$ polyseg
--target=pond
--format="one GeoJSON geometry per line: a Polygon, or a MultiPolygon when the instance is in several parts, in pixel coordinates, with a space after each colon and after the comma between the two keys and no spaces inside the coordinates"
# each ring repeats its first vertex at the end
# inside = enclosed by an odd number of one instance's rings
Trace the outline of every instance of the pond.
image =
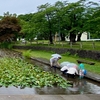
{"type": "MultiPolygon", "coordinates": [[[[56,69],[56,73],[61,75],[67,80],[72,82],[73,84],[73,86],[69,87],[65,89],[64,89],[57,87],[49,88],[51,87],[45,87],[41,89],[37,89],[38,93],[41,94],[100,94],[100,83],[98,82],[96,82],[92,80],[85,78],[80,80],[78,77],[74,79],[66,77],[66,75],[63,75],[62,74],[58,69],[57,71],[56,69]]],[[[55,71],[54,70],[50,68],[50,66],[37,62],[32,60],[33,63],[37,65],[41,66],[42,69],[46,71],[50,71],[54,73],[55,73],[55,71]]]]}
{"type": "Polygon", "coordinates": [[[1,87],[0,90],[0,96],[1,94],[6,95],[19,95],[23,94],[21,95],[27,94],[25,95],[31,94],[29,95],[38,94],[45,95],[47,94],[52,95],[50,94],[54,95],[63,94],[61,95],[67,94],[65,95],[80,94],[100,94],[100,85],[97,84],[92,82],[85,79],[84,80],[78,81],[79,80],[75,81],[75,82],[73,86],[74,87],[69,87],[65,89],[64,89],[57,87],[50,87],[36,88],[29,88],[27,87],[23,89],[20,89],[20,87],[7,87],[9,88],[1,87]]]}
{"type": "MultiPolygon", "coordinates": [[[[66,76],[64,75],[61,76],[67,79],[66,80],[72,81],[73,85],[70,87],[68,87],[65,89],[58,87],[50,87],[36,88],[37,87],[33,88],[29,88],[27,87],[23,89],[22,89],[19,87],[7,87],[9,88],[1,87],[0,90],[0,94],[7,95],[19,95],[23,94],[24,96],[24,94],[28,95],[29,94],[31,95],[36,94],[45,95],[47,94],[52,95],[56,95],[60,94],[65,95],[80,94],[100,94],[100,84],[91,80],[85,78],[81,80],[77,78],[74,79],[70,78],[66,78],[66,76]]],[[[50,71],[54,72],[55,71],[48,66],[35,61],[35,62],[33,61],[31,61],[37,65],[39,65],[42,69],[46,71],[50,71]]],[[[56,73],[61,75],[61,73],[58,69],[56,72],[56,73]]]]}
{"type": "MultiPolygon", "coordinates": [[[[56,95],[60,94],[64,95],[67,94],[65,95],[78,94],[100,94],[100,83],[98,83],[96,82],[85,78],[81,80],[78,78],[73,79],[71,78],[66,78],[66,76],[61,74],[62,73],[58,70],[56,70],[57,75],[58,74],[62,75],[62,77],[63,77],[67,80],[71,81],[73,84],[71,87],[68,87],[65,89],[58,87],[50,87],[36,88],[37,87],[33,88],[29,88],[27,87],[23,89],[22,89],[19,87],[9,86],[8,88],[4,87],[0,87],[0,94],[7,95],[19,95],[23,94],[21,95],[27,94],[25,95],[31,94],[29,95],[38,94],[45,95],[47,94],[52,95],[56,95]]],[[[31,63],[33,63],[39,66],[44,70],[46,71],[50,71],[54,73],[55,73],[55,71],[48,66],[46,65],[32,60],[31,63]]]]}
{"type": "Polygon", "coordinates": [[[7,87],[9,88],[1,87],[0,90],[0,94],[7,95],[19,95],[24,94],[22,95],[27,94],[25,95],[31,94],[29,95],[35,94],[39,94],[43,95],[47,94],[51,95],[50,94],[54,95],[63,94],[61,95],[67,94],[65,95],[78,94],[100,94],[100,87],[96,84],[93,83],[86,80],[83,81],[83,79],[81,83],[80,81],[79,84],[72,86],[74,87],[69,87],[65,89],[64,89],[57,87],[50,87],[36,88],[29,88],[27,87],[23,89],[20,89],[20,87],[15,88],[17,87],[7,87]]]}

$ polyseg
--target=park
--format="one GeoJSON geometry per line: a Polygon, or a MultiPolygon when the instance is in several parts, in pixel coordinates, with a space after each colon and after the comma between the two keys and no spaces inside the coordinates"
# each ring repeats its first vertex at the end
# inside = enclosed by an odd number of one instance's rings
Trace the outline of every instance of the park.
{"type": "MultiPolygon", "coordinates": [[[[85,1],[79,0],[79,2],[71,3],[68,5],[63,2],[58,1],[53,5],[45,4],[40,6],[37,13],[33,13],[22,15],[11,14],[8,12],[5,13],[4,16],[0,16],[0,95],[31,95],[38,94],[47,95],[79,95],[79,96],[83,95],[83,97],[87,95],[87,100],[94,97],[89,95],[91,94],[99,96],[100,92],[100,34],[100,25],[99,20],[100,22],[99,13],[100,13],[99,8],[99,4],[91,2],[87,3],[85,1]],[[65,61],[76,63],[78,66],[80,62],[84,63],[87,74],[82,80],[78,77],[74,79],[68,78],[64,75],[63,76],[58,68],[56,72],[50,68],[50,61],[51,55],[56,53],[60,54],[63,58],[59,60],[59,64],[65,61]],[[86,36],[83,37],[84,31],[86,36]]],[[[94,100],[98,100],[98,98],[94,98],[94,100]]]]}

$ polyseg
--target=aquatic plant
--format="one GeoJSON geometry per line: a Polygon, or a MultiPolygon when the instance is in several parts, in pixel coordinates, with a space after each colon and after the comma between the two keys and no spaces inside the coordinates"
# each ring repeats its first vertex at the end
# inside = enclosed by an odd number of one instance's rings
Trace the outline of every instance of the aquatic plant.
{"type": "Polygon", "coordinates": [[[16,87],[20,86],[21,88],[28,87],[41,87],[48,86],[53,87],[55,85],[63,88],[67,88],[68,84],[67,85],[68,81],[67,81],[63,78],[57,74],[52,74],[54,73],[44,71],[37,66],[33,66],[35,65],[29,63],[22,59],[16,58],[10,58],[4,57],[6,58],[0,58],[0,86],[6,86],[4,87],[12,86],[16,86],[16,87]]]}

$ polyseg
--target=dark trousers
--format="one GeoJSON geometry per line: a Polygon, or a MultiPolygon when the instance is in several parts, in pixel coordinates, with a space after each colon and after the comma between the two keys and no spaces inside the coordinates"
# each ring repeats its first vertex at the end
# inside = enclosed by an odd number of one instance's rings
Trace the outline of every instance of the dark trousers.
{"type": "Polygon", "coordinates": [[[75,76],[76,75],[72,74],[67,73],[67,76],[70,78],[75,78],[75,76]]]}
{"type": "Polygon", "coordinates": [[[52,67],[54,70],[55,72],[57,68],[56,66],[52,66],[52,67]]]}
{"type": "Polygon", "coordinates": [[[65,73],[69,70],[65,70],[61,72],[64,74],[67,74],[65,73]]]}

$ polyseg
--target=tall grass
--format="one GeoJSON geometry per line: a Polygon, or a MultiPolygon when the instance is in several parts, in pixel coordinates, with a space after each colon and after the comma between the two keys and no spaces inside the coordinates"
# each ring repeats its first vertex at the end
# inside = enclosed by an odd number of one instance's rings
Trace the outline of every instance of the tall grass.
{"type": "Polygon", "coordinates": [[[23,51],[22,54],[24,57],[29,58],[31,57],[31,50],[26,50],[28,51],[23,51]]]}

